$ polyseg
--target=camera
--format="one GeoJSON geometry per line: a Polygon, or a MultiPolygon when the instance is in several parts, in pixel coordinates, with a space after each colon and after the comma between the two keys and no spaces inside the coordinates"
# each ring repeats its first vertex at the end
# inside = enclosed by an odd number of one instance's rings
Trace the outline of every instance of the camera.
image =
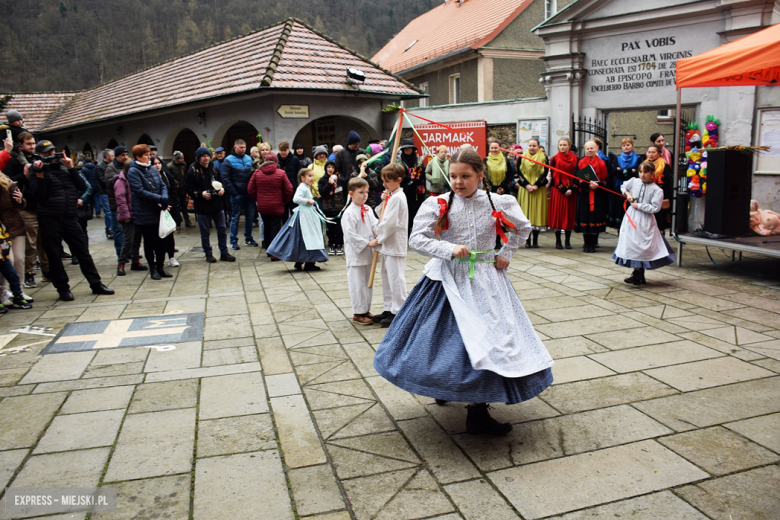
{"type": "Polygon", "coordinates": [[[62,156],[56,153],[52,155],[47,156],[43,156],[33,152],[32,157],[33,160],[31,165],[33,170],[36,172],[43,171],[59,171],[61,167],[61,162],[62,156]],[[34,166],[34,162],[41,161],[43,164],[43,168],[38,168],[34,166]]]}

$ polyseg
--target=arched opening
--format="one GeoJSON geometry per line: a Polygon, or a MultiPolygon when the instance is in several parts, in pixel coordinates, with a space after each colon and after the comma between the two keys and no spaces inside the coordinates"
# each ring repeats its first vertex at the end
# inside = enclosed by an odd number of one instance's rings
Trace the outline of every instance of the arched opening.
{"type": "Polygon", "coordinates": [[[179,132],[174,141],[170,156],[172,156],[175,151],[180,151],[183,153],[185,160],[188,164],[194,162],[195,158],[195,152],[202,142],[192,130],[185,128],[179,132]]]}
{"type": "Polygon", "coordinates": [[[112,138],[108,143],[106,147],[106,149],[110,149],[112,150],[119,146],[119,144],[116,140],[112,138]]]}
{"type": "Polygon", "coordinates": [[[155,144],[153,139],[149,136],[147,134],[143,134],[143,135],[139,137],[137,144],[145,144],[149,146],[153,146],[155,144]]]}
{"type": "Polygon", "coordinates": [[[88,143],[87,142],[84,146],[82,151],[84,158],[89,158],[94,160],[95,158],[95,154],[90,144],[88,143]]]}
{"type": "Polygon", "coordinates": [[[247,154],[252,147],[257,145],[258,141],[257,134],[260,132],[251,124],[242,120],[232,125],[226,132],[219,146],[222,146],[228,152],[232,150],[234,142],[239,139],[244,140],[247,144],[247,154]]]}
{"type": "Polygon", "coordinates": [[[361,147],[365,148],[371,138],[371,132],[367,126],[358,120],[342,116],[330,116],[317,119],[304,126],[296,135],[294,142],[290,143],[292,147],[300,143],[304,148],[305,156],[311,157],[314,146],[326,144],[331,151],[336,144],[347,145],[348,135],[351,130],[356,131],[361,137],[361,147]]]}

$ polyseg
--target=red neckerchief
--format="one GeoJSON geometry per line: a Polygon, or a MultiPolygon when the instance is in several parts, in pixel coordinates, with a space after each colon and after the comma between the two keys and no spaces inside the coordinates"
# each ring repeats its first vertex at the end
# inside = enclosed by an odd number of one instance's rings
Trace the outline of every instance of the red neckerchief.
{"type": "Polygon", "coordinates": [[[362,205],[361,206],[361,218],[364,223],[365,223],[365,215],[368,214],[369,208],[364,204],[362,205]]]}

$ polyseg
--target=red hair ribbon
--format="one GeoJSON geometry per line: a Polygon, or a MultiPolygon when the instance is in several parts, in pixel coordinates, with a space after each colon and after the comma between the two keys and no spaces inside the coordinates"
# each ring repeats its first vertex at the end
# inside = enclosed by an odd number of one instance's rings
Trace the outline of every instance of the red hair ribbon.
{"type": "Polygon", "coordinates": [[[365,216],[368,212],[369,210],[368,208],[364,203],[361,207],[361,218],[364,223],[365,223],[365,216]]]}
{"type": "MultiPolygon", "coordinates": [[[[438,198],[437,201],[440,206],[440,211],[439,216],[446,215],[446,214],[448,210],[448,205],[446,201],[442,199],[438,198]]],[[[445,222],[443,230],[448,230],[449,228],[449,223],[448,218],[445,222]]]]}
{"type": "Polygon", "coordinates": [[[503,243],[505,244],[508,242],[508,238],[505,233],[501,225],[502,222],[507,226],[516,230],[516,226],[507,220],[504,215],[502,211],[493,211],[492,215],[496,220],[496,232],[500,237],[503,243]]]}

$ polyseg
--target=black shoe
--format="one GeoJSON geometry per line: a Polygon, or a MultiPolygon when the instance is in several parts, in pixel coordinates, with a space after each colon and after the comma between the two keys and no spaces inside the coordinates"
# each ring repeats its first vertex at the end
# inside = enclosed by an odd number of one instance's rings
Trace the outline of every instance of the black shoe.
{"type": "Polygon", "coordinates": [[[295,270],[300,271],[302,271],[302,266],[303,264],[299,262],[296,262],[294,265],[295,270]]]}
{"type": "Polygon", "coordinates": [[[245,245],[249,247],[259,247],[259,244],[252,239],[246,239],[245,241],[245,245]]]}
{"type": "Polygon", "coordinates": [[[389,316],[391,316],[392,315],[390,311],[385,311],[380,314],[376,315],[373,316],[372,321],[375,323],[380,323],[389,316]]]}
{"type": "Polygon", "coordinates": [[[163,267],[158,267],[157,270],[158,275],[163,278],[171,278],[174,276],[166,271],[165,271],[163,267]]]}
{"type": "Polygon", "coordinates": [[[641,285],[646,285],[647,283],[645,277],[645,270],[644,268],[640,268],[639,272],[640,282],[641,285]]]}
{"type": "Polygon", "coordinates": [[[191,221],[189,220],[185,220],[185,226],[188,228],[193,227],[193,225],[191,221]]]}
{"type": "Polygon", "coordinates": [[[206,255],[206,261],[209,263],[215,263],[217,262],[216,258],[212,255],[208,254],[210,255],[206,255]]]}
{"type": "Polygon", "coordinates": [[[322,267],[317,266],[312,262],[306,262],[304,265],[304,271],[320,271],[322,267]]]}
{"type": "Polygon", "coordinates": [[[174,253],[180,252],[179,251],[179,249],[178,248],[174,248],[174,253]]]}
{"type": "Polygon", "coordinates": [[[113,239],[114,237],[113,233],[112,232],[108,232],[106,235],[106,238],[109,239],[113,239]]]}
{"type": "Polygon", "coordinates": [[[240,247],[237,242],[231,242],[231,248],[234,250],[240,250],[240,247]]]}
{"type": "Polygon", "coordinates": [[[150,278],[154,280],[161,280],[161,276],[160,275],[157,271],[156,267],[152,266],[150,266],[150,278]]]}
{"type": "Polygon", "coordinates": [[[91,285],[91,289],[93,294],[104,295],[114,295],[115,291],[107,287],[104,284],[100,283],[99,284],[91,285]]]}
{"type": "Polygon", "coordinates": [[[444,406],[449,401],[441,399],[435,399],[436,404],[440,406],[444,406]]]}
{"type": "Polygon", "coordinates": [[[71,260],[71,264],[74,265],[78,265],[79,263],[79,261],[76,256],[72,256],[71,260]]]}
{"type": "Polygon", "coordinates": [[[2,315],[6,314],[9,310],[7,307],[2,304],[0,304],[0,315],[2,315]]]}
{"type": "Polygon", "coordinates": [[[563,246],[561,240],[560,232],[556,232],[555,234],[556,238],[556,246],[555,244],[556,249],[561,250],[563,249],[563,246]]]}
{"type": "Polygon", "coordinates": [[[51,280],[49,277],[49,272],[45,272],[41,271],[42,279],[45,282],[50,282],[51,280]]]}
{"type": "Polygon", "coordinates": [[[390,313],[387,317],[380,321],[380,325],[384,328],[385,328],[389,327],[392,323],[395,316],[394,314],[390,313]]]}
{"type": "Polygon", "coordinates": [[[501,423],[491,417],[488,411],[491,407],[484,403],[465,406],[468,412],[466,422],[466,431],[470,434],[487,434],[499,436],[505,435],[514,429],[510,423],[501,423]]]}
{"type": "Polygon", "coordinates": [[[531,237],[529,236],[525,243],[525,248],[532,248],[532,246],[531,237]]]}
{"type": "Polygon", "coordinates": [[[221,254],[220,261],[232,262],[236,262],[236,257],[227,253],[221,254]]]}
{"type": "Polygon", "coordinates": [[[334,246],[330,246],[328,251],[328,255],[331,256],[335,256],[336,254],[336,250],[334,246]]]}
{"type": "Polygon", "coordinates": [[[24,287],[27,288],[36,288],[37,286],[34,275],[25,275],[24,283],[24,287]]]}
{"type": "Polygon", "coordinates": [[[72,293],[69,289],[61,289],[63,290],[58,290],[59,298],[62,301],[72,301],[75,299],[72,293]]]}
{"type": "Polygon", "coordinates": [[[540,232],[537,230],[533,230],[532,232],[533,240],[532,247],[535,248],[539,248],[538,239],[538,237],[540,232]]]}
{"type": "Polygon", "coordinates": [[[12,300],[12,307],[15,309],[31,309],[33,305],[22,297],[18,297],[14,296],[12,300]]]}
{"type": "Polygon", "coordinates": [[[61,258],[64,259],[68,259],[72,258],[72,255],[68,253],[63,252],[61,255],[61,258]]]}
{"type": "Polygon", "coordinates": [[[633,270],[631,276],[625,279],[624,278],[624,282],[628,284],[632,284],[635,286],[639,286],[641,283],[641,278],[639,270],[633,270]]]}
{"type": "Polygon", "coordinates": [[[126,275],[125,268],[124,264],[119,264],[117,268],[117,276],[124,276],[126,275]]]}
{"type": "Polygon", "coordinates": [[[344,253],[343,246],[339,246],[341,245],[337,246],[336,247],[336,255],[340,255],[338,256],[344,255],[344,253]]]}
{"type": "Polygon", "coordinates": [[[144,271],[148,270],[148,267],[142,264],[138,261],[131,264],[131,270],[134,271],[144,271]]]}

